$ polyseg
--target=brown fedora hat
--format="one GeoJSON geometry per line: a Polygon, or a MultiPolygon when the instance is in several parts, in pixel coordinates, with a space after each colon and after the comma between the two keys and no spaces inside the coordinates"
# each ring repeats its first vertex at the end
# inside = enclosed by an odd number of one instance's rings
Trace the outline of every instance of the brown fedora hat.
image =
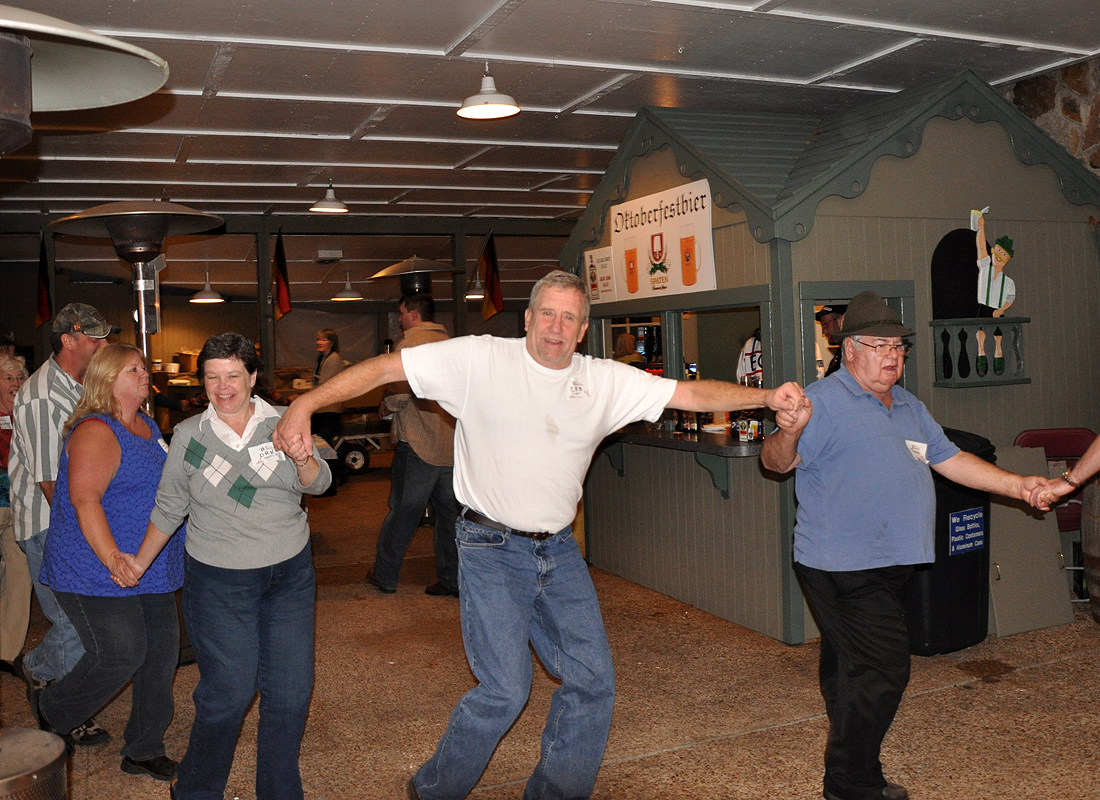
{"type": "Polygon", "coordinates": [[[862,335],[884,337],[899,337],[912,336],[915,332],[902,325],[900,317],[876,292],[869,290],[859,294],[848,304],[844,317],[842,328],[831,337],[832,343],[839,343],[845,336],[862,335]]]}

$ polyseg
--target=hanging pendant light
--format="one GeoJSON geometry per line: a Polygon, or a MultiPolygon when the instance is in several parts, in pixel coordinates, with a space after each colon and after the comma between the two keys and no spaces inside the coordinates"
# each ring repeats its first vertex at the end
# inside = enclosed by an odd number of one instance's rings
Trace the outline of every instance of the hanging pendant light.
{"type": "Polygon", "coordinates": [[[345,204],[336,198],[331,180],[323,198],[312,205],[309,210],[312,212],[323,213],[348,213],[349,209],[345,204]]]}
{"type": "Polygon", "coordinates": [[[481,282],[480,269],[475,267],[475,280],[472,286],[468,288],[465,294],[466,301],[475,300],[480,300],[484,299],[485,295],[484,289],[481,282]]]}
{"type": "Polygon", "coordinates": [[[207,270],[204,288],[190,298],[190,303],[212,304],[225,302],[224,297],[220,294],[212,289],[209,277],[209,273],[207,270]]]}
{"type": "Polygon", "coordinates": [[[346,271],[346,281],[344,289],[339,291],[331,297],[332,301],[342,302],[351,301],[360,301],[364,299],[360,293],[353,289],[350,283],[350,271],[346,271]]]}
{"type": "Polygon", "coordinates": [[[485,74],[482,79],[480,91],[476,94],[466,98],[456,113],[460,116],[467,119],[497,119],[509,117],[519,113],[520,109],[512,96],[498,92],[494,79],[489,73],[489,66],[486,61],[485,74]]]}

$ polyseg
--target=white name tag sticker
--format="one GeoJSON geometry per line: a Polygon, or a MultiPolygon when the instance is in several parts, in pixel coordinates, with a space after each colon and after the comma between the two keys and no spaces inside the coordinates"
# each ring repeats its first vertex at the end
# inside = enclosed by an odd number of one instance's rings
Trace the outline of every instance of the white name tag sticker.
{"type": "Polygon", "coordinates": [[[262,464],[273,465],[276,461],[281,461],[285,459],[285,453],[275,449],[274,444],[270,442],[267,442],[248,448],[250,465],[256,471],[262,464]]]}
{"type": "Polygon", "coordinates": [[[929,463],[927,457],[927,443],[905,440],[909,450],[915,459],[925,464],[929,463]]]}
{"type": "Polygon", "coordinates": [[[164,439],[159,439],[159,443],[164,452],[168,454],[169,448],[167,443],[164,439]]]}
{"type": "Polygon", "coordinates": [[[11,418],[8,416],[0,417],[0,430],[12,430],[13,426],[11,418]]]}

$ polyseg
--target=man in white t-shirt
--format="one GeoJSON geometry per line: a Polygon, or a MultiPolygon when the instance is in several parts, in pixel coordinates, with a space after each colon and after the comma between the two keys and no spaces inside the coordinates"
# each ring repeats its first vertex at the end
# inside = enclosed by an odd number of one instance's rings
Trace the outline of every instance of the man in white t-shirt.
{"type": "Polygon", "coordinates": [[[614,361],[579,355],[574,351],[588,328],[589,298],[583,281],[571,274],[555,270],[535,284],[525,316],[526,338],[464,337],[423,345],[361,362],[293,402],[274,434],[276,446],[290,447],[309,436],[308,419],[315,407],[363,393],[381,384],[406,380],[417,396],[435,400],[456,419],[454,489],[463,510],[457,524],[462,629],[469,663],[478,683],[457,705],[432,758],[408,781],[408,795],[415,800],[461,800],[474,788],[497,745],[525,705],[532,681],[529,642],[548,671],[562,682],[553,697],[538,762],[524,795],[529,798],[587,798],[592,792],[609,731],[614,697],[613,666],[595,591],[571,529],[591,456],[604,437],[628,423],[642,419],[656,421],[666,407],[697,411],[724,411],[766,407],[797,411],[805,398],[794,382],[769,391],[715,381],[676,382],[614,361]]]}

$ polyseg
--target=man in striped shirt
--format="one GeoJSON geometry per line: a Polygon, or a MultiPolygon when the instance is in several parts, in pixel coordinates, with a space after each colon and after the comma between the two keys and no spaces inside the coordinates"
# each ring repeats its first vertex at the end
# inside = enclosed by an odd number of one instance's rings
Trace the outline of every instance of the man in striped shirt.
{"type": "MultiPolygon", "coordinates": [[[[84,655],[84,648],[75,629],[61,609],[49,587],[42,585],[38,577],[50,520],[50,509],[63,443],[61,430],[81,397],[84,376],[93,354],[107,344],[107,337],[121,329],[109,325],[95,307],[73,302],[60,310],[53,320],[51,342],[53,354],[27,381],[16,396],[12,417],[14,425],[9,462],[14,533],[17,541],[26,554],[36,595],[51,627],[40,644],[20,657],[17,672],[28,684],[28,691],[64,677],[84,655]]],[[[74,743],[82,745],[98,743],[110,738],[109,733],[90,720],[73,732],[74,743]]]]}

